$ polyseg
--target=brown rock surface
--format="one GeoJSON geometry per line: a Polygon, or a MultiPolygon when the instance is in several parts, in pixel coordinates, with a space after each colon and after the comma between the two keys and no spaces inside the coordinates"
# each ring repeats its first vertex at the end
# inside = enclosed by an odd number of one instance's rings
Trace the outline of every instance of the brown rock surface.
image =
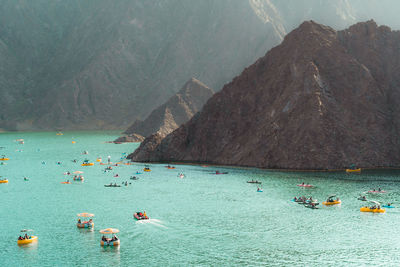
{"type": "Polygon", "coordinates": [[[135,161],[172,161],[199,162],[272,168],[309,169],[327,169],[342,168],[354,163],[362,167],[389,166],[400,166],[399,130],[400,124],[400,33],[385,26],[378,27],[374,21],[358,23],[343,31],[337,31],[309,20],[286,36],[283,42],[247,68],[237,77],[211,98],[200,112],[188,122],[163,139],[160,145],[149,147],[144,152],[141,147],[129,156],[135,161]]]}
{"type": "Polygon", "coordinates": [[[145,137],[141,135],[133,133],[128,135],[122,136],[118,138],[114,141],[115,143],[128,142],[140,142],[144,141],[145,137]]]}
{"type": "Polygon", "coordinates": [[[168,134],[193,117],[193,115],[199,111],[210,97],[214,94],[214,91],[196,79],[192,77],[181,89],[180,91],[173,96],[165,103],[153,111],[144,121],[136,120],[124,133],[129,135],[133,134],[137,134],[141,136],[149,136],[157,132],[159,136],[164,137],[168,134]]]}

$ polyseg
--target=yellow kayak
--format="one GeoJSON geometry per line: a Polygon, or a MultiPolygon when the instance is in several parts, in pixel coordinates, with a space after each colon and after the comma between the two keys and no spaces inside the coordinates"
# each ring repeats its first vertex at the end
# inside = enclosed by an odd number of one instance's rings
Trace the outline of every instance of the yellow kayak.
{"type": "Polygon", "coordinates": [[[92,166],[95,164],[93,163],[82,163],[81,166],[92,166]]]}
{"type": "Polygon", "coordinates": [[[336,200],[331,202],[325,201],[321,203],[324,205],[328,205],[326,206],[330,205],[334,205],[341,204],[341,203],[340,199],[339,201],[336,200]]]}
{"type": "Polygon", "coordinates": [[[144,168],[143,171],[148,172],[152,171],[149,169],[151,168],[144,168]]]}
{"type": "Polygon", "coordinates": [[[36,236],[32,236],[28,239],[26,239],[18,240],[17,243],[19,245],[29,244],[34,242],[38,241],[38,237],[36,236]]]}
{"type": "Polygon", "coordinates": [[[361,168],[357,168],[359,169],[346,169],[346,173],[361,173],[361,168]]]}
{"type": "Polygon", "coordinates": [[[6,179],[4,180],[0,180],[0,183],[8,183],[8,180],[6,179]]]}
{"type": "Polygon", "coordinates": [[[368,207],[361,207],[360,210],[362,212],[366,212],[381,213],[385,213],[386,210],[381,208],[380,209],[374,208],[376,209],[372,209],[368,207]]]}
{"type": "Polygon", "coordinates": [[[10,159],[8,158],[3,157],[1,158],[0,159],[2,161],[6,161],[10,159]]]}

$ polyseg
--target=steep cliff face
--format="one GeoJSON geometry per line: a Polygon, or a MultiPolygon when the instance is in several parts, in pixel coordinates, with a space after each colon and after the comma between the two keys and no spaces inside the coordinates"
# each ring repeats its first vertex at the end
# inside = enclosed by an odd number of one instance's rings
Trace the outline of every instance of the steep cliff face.
{"type": "Polygon", "coordinates": [[[309,20],[287,35],[281,45],[272,49],[210,99],[198,115],[163,139],[160,144],[147,151],[137,150],[129,157],[136,161],[175,161],[204,162],[272,168],[315,169],[342,168],[354,163],[362,167],[400,165],[400,151],[398,132],[400,121],[399,104],[400,62],[400,33],[383,26],[379,27],[372,21],[357,24],[339,32],[309,20]]]}
{"type": "MultiPolygon", "coordinates": [[[[158,133],[160,137],[164,137],[168,134],[193,117],[193,115],[199,111],[210,97],[214,94],[214,91],[196,79],[192,77],[180,90],[165,103],[157,108],[143,121],[138,120],[133,123],[125,132],[128,136],[134,134],[140,135],[146,137],[152,135],[150,134],[158,133]]],[[[115,140],[120,141],[121,139],[115,140]]]]}
{"type": "Polygon", "coordinates": [[[127,128],[134,119],[143,119],[166,99],[176,93],[175,88],[179,88],[189,77],[196,77],[217,91],[247,66],[263,55],[269,49],[280,42],[287,33],[305,19],[314,19],[335,27],[343,28],[362,18],[375,17],[398,25],[397,14],[399,3],[390,0],[350,1],[290,0],[286,1],[272,0],[236,0],[216,1],[212,0],[128,1],[87,0],[53,1],[3,0],[0,9],[0,103],[2,107],[0,118],[0,128],[25,130],[30,129],[92,129],[127,128]],[[382,6],[393,7],[382,12],[382,6]]]}

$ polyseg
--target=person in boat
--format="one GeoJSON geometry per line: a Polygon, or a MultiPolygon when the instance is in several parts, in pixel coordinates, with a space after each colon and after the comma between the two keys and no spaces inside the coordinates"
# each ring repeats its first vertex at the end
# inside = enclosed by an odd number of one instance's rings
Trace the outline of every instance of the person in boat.
{"type": "Polygon", "coordinates": [[[23,240],[23,238],[24,237],[20,236],[19,235],[18,240],[23,240]]]}
{"type": "Polygon", "coordinates": [[[297,201],[297,197],[295,196],[293,200],[296,201],[297,201]]]}
{"type": "Polygon", "coordinates": [[[82,219],[78,218],[78,223],[81,224],[81,220],[82,219]]]}
{"type": "Polygon", "coordinates": [[[88,223],[92,223],[93,222],[92,219],[89,219],[88,223]]]}
{"type": "Polygon", "coordinates": [[[67,183],[69,183],[69,180],[67,180],[67,183]]]}
{"type": "Polygon", "coordinates": [[[27,232],[24,237],[25,239],[29,239],[29,235],[28,237],[27,232]]]}
{"type": "Polygon", "coordinates": [[[302,181],[302,185],[305,185],[304,181],[303,183],[302,181]]]}
{"type": "Polygon", "coordinates": [[[145,217],[146,219],[147,215],[145,211],[143,213],[143,217],[145,217]]]}
{"type": "Polygon", "coordinates": [[[380,193],[382,191],[380,187],[378,190],[380,193]]]}
{"type": "Polygon", "coordinates": [[[115,188],[117,185],[115,182],[114,184],[115,188]]]}

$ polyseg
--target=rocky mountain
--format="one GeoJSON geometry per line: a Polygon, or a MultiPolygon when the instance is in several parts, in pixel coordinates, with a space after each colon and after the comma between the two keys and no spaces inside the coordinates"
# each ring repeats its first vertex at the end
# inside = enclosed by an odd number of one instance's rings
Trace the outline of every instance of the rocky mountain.
{"type": "Polygon", "coordinates": [[[154,110],[144,121],[136,120],[124,133],[127,135],[117,139],[116,142],[127,142],[125,141],[141,142],[146,137],[157,132],[162,138],[193,117],[193,115],[199,111],[210,97],[214,94],[214,91],[196,79],[192,77],[180,90],[165,103],[154,110]],[[144,138],[140,138],[141,135],[144,138]]]}
{"type": "Polygon", "coordinates": [[[202,110],[188,122],[162,140],[146,140],[142,143],[152,142],[153,146],[141,147],[129,156],[135,161],[167,161],[198,162],[271,168],[306,169],[328,169],[343,168],[353,163],[361,167],[392,166],[400,166],[400,106],[400,33],[385,26],[379,26],[373,21],[358,23],[342,31],[336,31],[329,27],[310,21],[306,21],[285,37],[284,41],[242,72],[209,100],[202,110]]]}
{"type": "Polygon", "coordinates": [[[216,90],[240,73],[242,69],[263,55],[267,50],[281,42],[284,36],[303,20],[314,19],[337,28],[343,28],[359,20],[374,17],[381,23],[388,23],[394,27],[398,27],[397,11],[400,4],[395,0],[341,0],[333,1],[311,0],[226,0],[222,1],[206,0],[164,0],[141,1],[119,0],[71,0],[67,1],[53,0],[3,0],[0,9],[0,103],[2,110],[0,117],[0,128],[9,130],[94,129],[126,128],[136,119],[143,119],[156,107],[175,94],[174,88],[178,88],[190,77],[196,77],[216,90]]]}

